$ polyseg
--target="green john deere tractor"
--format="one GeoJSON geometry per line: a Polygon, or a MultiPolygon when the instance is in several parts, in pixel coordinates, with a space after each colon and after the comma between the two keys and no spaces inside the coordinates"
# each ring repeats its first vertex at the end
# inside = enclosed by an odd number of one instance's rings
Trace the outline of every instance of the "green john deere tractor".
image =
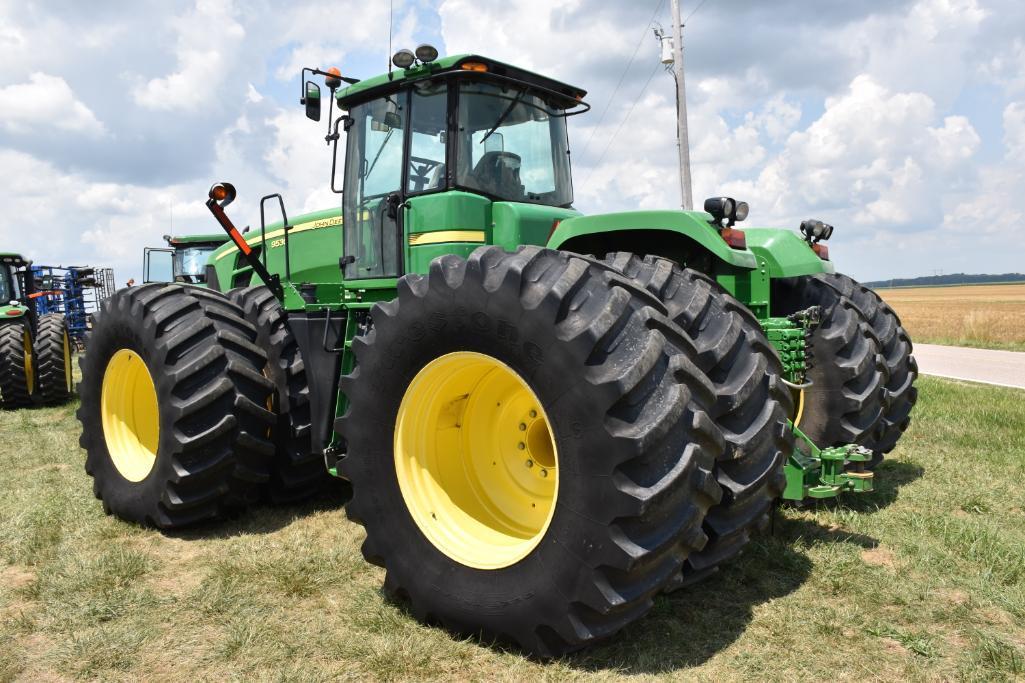
{"type": "Polygon", "coordinates": [[[71,356],[72,352],[67,324],[63,315],[57,313],[37,314],[34,303],[36,297],[31,262],[14,253],[0,253],[0,406],[7,409],[19,408],[37,404],[55,404],[67,401],[73,393],[71,356]]]}
{"type": "Polygon", "coordinates": [[[328,143],[345,135],[340,228],[318,231],[308,224],[334,215],[288,221],[280,195],[263,197],[281,208],[282,221],[243,238],[224,211],[237,194],[227,182],[212,186],[207,206],[235,244],[210,259],[214,288],[152,284],[120,291],[102,306],[83,363],[81,439],[98,498],[123,519],[170,529],[216,517],[257,500],[298,500],[339,476],[352,484],[347,516],[365,527],[364,557],[385,568],[387,593],[408,600],[415,616],[458,631],[511,640],[537,655],[556,656],[612,635],[650,610],[656,595],[695,581],[737,555],[766,522],[777,499],[804,501],[872,491],[874,466],[904,432],[916,397],[911,343],[894,312],[869,290],[835,271],[825,244],[833,228],[818,221],[803,222],[800,233],[774,228],[737,229],[748,206],[723,196],[706,201],[704,211],[636,211],[586,217],[574,209],[566,120],[588,109],[582,89],[475,54],[438,59],[432,47],[396,53],[396,71],[362,81],[315,69],[303,70],[302,95],[309,118],[321,119],[321,76],[328,91],[328,143]]]}
{"type": "Polygon", "coordinates": [[[144,252],[143,283],[158,282],[162,283],[171,282],[205,285],[207,278],[206,262],[213,252],[230,240],[222,233],[179,236],[164,235],[163,238],[167,244],[168,248],[145,247],[144,252]]]}

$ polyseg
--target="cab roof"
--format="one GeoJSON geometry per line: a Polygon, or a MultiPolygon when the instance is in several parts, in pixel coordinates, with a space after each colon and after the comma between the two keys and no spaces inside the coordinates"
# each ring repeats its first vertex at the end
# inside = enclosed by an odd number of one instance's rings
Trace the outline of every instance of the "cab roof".
{"type": "Polygon", "coordinates": [[[164,236],[169,246],[208,243],[215,243],[220,244],[229,240],[228,236],[224,233],[216,233],[212,234],[204,234],[177,236],[164,236]]]}
{"type": "Polygon", "coordinates": [[[490,76],[505,80],[511,79],[557,92],[566,96],[568,103],[581,100],[586,94],[585,90],[518,67],[476,54],[462,54],[440,58],[430,63],[417,65],[405,70],[399,69],[363,80],[338,91],[336,96],[340,106],[347,108],[357,103],[396,89],[407,83],[448,74],[473,75],[485,78],[490,76]],[[478,65],[473,70],[463,65],[478,65]],[[485,70],[479,70],[482,64],[485,70]]]}
{"type": "Polygon", "coordinates": [[[7,265],[22,266],[26,265],[30,262],[23,258],[20,254],[12,252],[0,252],[0,264],[7,265]]]}

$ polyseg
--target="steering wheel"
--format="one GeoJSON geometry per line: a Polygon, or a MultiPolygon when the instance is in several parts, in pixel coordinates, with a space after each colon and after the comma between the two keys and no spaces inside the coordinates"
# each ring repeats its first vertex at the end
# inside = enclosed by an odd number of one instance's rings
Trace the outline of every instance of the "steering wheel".
{"type": "Polygon", "coordinates": [[[409,160],[410,168],[410,179],[414,184],[413,191],[419,191],[423,189],[429,180],[428,174],[434,169],[442,165],[443,161],[437,161],[415,156],[410,156],[409,160]]]}

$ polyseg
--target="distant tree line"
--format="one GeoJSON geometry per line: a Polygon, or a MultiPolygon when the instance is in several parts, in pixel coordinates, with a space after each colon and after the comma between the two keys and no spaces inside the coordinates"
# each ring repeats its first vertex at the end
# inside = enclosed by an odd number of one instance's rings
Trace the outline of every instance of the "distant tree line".
{"type": "Polygon", "coordinates": [[[954,273],[948,274],[910,278],[896,278],[865,283],[869,287],[876,288],[950,285],[996,283],[1025,282],[1025,274],[1019,273],[991,274],[976,274],[954,273]]]}

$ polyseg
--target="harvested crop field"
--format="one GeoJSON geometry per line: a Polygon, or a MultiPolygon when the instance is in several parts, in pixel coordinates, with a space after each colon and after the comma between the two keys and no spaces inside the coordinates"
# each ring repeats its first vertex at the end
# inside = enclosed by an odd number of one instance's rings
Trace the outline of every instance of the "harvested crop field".
{"type": "Polygon", "coordinates": [[[1025,284],[994,284],[939,287],[881,289],[877,292],[895,309],[914,341],[918,342],[984,348],[1025,351],[1025,284]]]}

